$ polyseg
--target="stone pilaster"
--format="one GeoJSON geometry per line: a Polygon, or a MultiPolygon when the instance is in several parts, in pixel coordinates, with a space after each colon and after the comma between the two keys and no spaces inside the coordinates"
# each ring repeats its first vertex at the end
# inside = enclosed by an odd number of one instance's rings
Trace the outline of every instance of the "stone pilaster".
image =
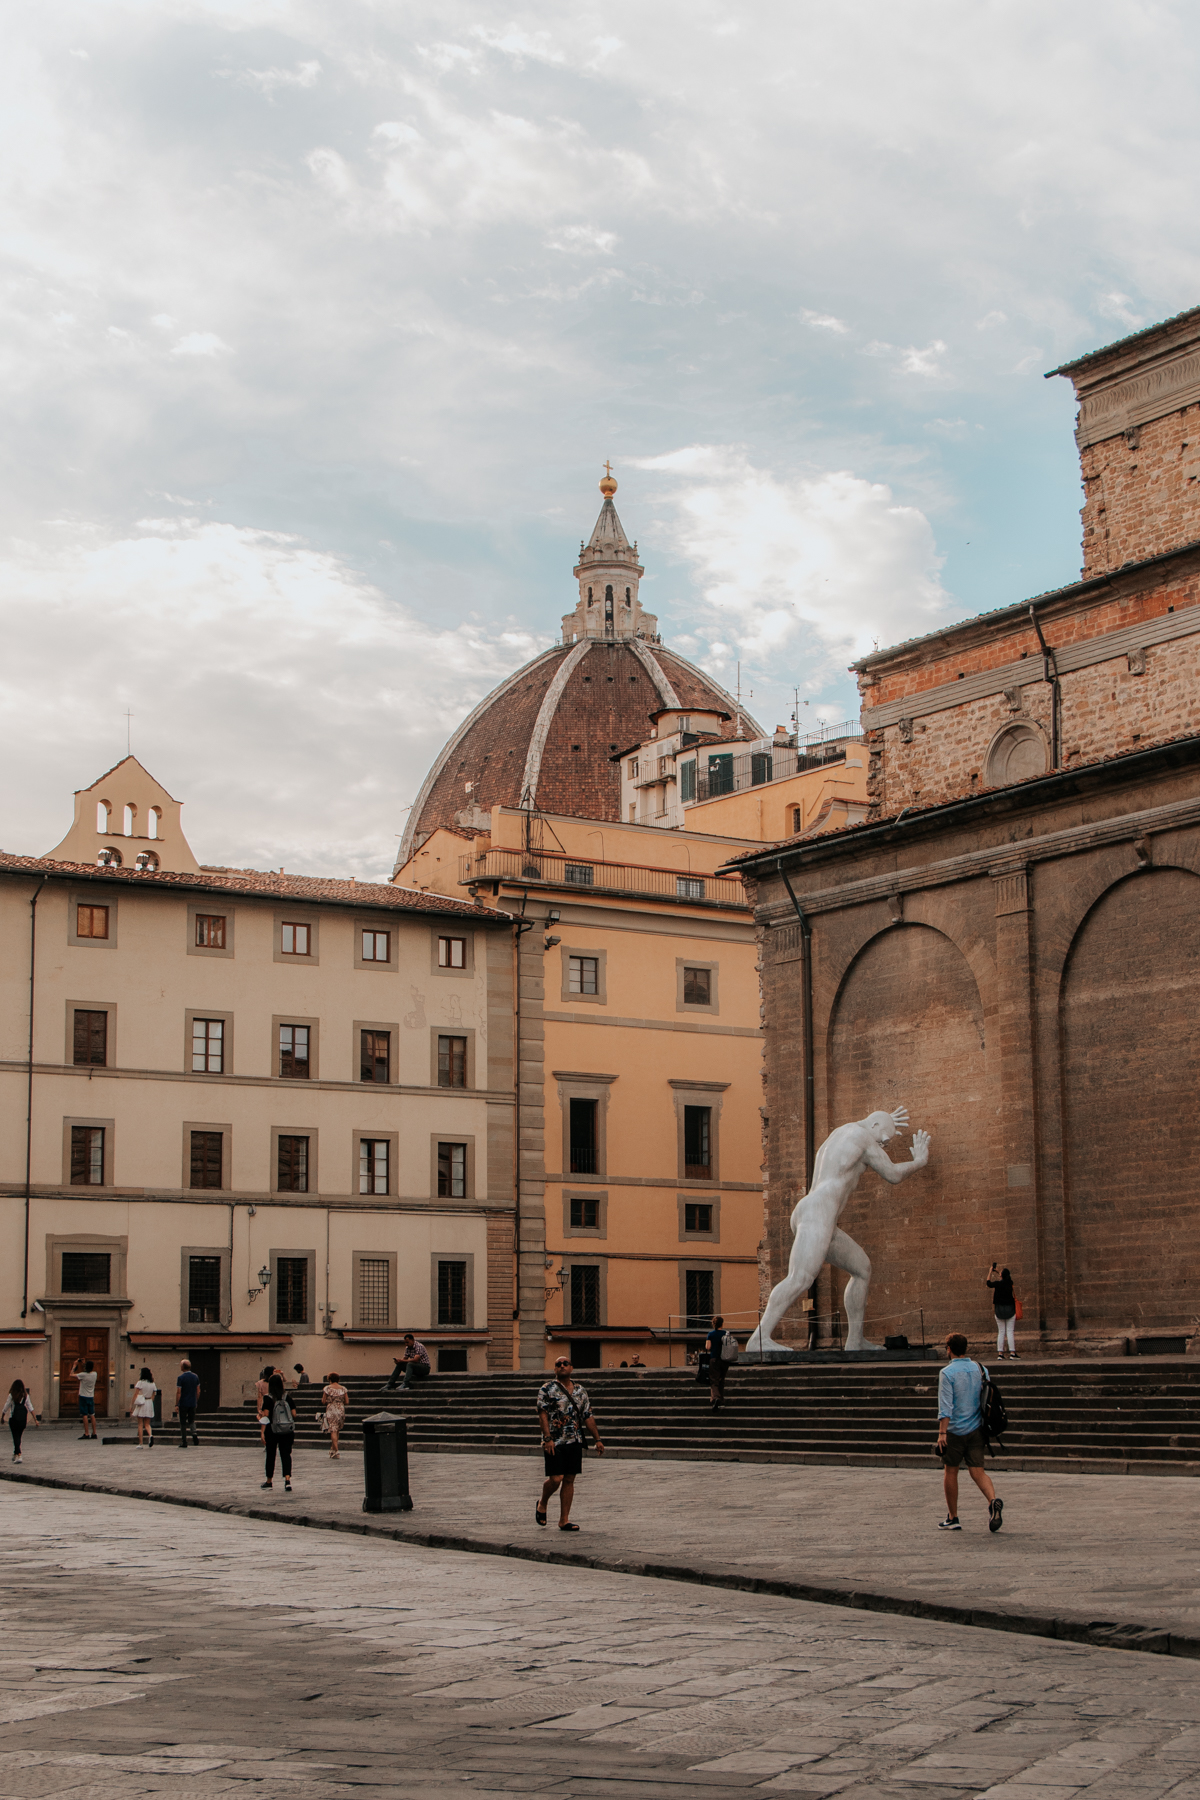
{"type": "Polygon", "coordinates": [[[517,1041],[518,1145],[519,1196],[518,1244],[519,1361],[521,1369],[540,1370],[545,1366],[545,1078],[544,969],[543,931],[540,922],[520,936],[518,954],[519,1011],[517,1041]]]}

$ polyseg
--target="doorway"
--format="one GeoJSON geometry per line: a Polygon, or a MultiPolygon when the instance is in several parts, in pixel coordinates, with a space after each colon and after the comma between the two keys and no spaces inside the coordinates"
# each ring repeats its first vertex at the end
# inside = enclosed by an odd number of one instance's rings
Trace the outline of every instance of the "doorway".
{"type": "Polygon", "coordinates": [[[602,1344],[597,1340],[570,1340],[570,1351],[572,1364],[577,1369],[600,1369],[602,1344]]]}
{"type": "MultiPolygon", "coordinates": [[[[219,1350],[208,1347],[195,1347],[186,1352],[194,1373],[200,1378],[200,1388],[197,1411],[203,1413],[217,1410],[220,1406],[220,1372],[221,1356],[219,1350]]],[[[173,1401],[174,1376],[172,1377],[172,1405],[173,1401]]]]}
{"type": "Polygon", "coordinates": [[[77,1359],[93,1361],[97,1375],[95,1398],[95,1412],[98,1417],[108,1417],[109,1375],[109,1333],[106,1327],[92,1327],[60,1330],[59,1393],[58,1415],[63,1418],[78,1414],[78,1380],[69,1373],[77,1359]]]}

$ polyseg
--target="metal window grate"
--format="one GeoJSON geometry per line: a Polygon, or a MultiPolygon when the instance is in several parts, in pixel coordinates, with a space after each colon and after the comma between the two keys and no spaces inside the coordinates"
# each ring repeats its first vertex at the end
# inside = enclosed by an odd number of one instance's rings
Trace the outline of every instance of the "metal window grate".
{"type": "Polygon", "coordinates": [[[438,1261],[438,1325],[466,1326],[466,1263],[462,1261],[438,1261]]]}
{"type": "Polygon", "coordinates": [[[575,1264],[570,1268],[571,1323],[578,1326],[600,1325],[600,1272],[597,1266],[575,1264]]]}
{"type": "Polygon", "coordinates": [[[110,1278],[111,1266],[111,1257],[109,1253],[63,1251],[62,1255],[61,1292],[67,1293],[109,1294],[111,1290],[110,1278]]]}
{"type": "Polygon", "coordinates": [[[191,1256],[189,1260],[188,1283],[188,1319],[194,1323],[220,1323],[221,1261],[219,1256],[191,1256]]]}
{"type": "Polygon", "coordinates": [[[687,1328],[691,1330],[710,1328],[715,1307],[715,1286],[714,1275],[711,1270],[686,1270],[685,1275],[685,1298],[687,1314],[687,1328]]]}
{"type": "Polygon", "coordinates": [[[364,1258],[359,1262],[359,1322],[361,1326],[387,1328],[390,1323],[390,1266],[387,1258],[364,1258]]]}
{"type": "Polygon", "coordinates": [[[277,1264],[277,1285],[276,1320],[278,1324],[307,1324],[308,1304],[308,1259],[301,1257],[279,1257],[277,1264]]]}

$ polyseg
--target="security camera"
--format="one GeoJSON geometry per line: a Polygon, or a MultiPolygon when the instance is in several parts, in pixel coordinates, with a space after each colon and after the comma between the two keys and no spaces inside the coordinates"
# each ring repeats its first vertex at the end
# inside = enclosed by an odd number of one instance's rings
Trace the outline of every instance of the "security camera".
{"type": "Polygon", "coordinates": [[[45,1309],[41,1302],[35,1299],[32,1304],[32,1311],[43,1314],[45,1313],[45,1309]]]}

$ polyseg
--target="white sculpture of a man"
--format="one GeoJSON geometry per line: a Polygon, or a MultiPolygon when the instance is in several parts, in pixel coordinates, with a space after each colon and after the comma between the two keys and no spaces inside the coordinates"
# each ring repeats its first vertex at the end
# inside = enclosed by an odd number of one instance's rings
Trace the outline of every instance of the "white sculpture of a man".
{"type": "Polygon", "coordinates": [[[758,1330],[748,1340],[746,1351],[788,1349],[774,1340],[771,1333],[790,1305],[809,1290],[825,1261],[851,1275],[843,1295],[848,1322],[847,1351],[875,1348],[864,1340],[862,1331],[872,1264],[863,1249],[838,1227],[838,1220],[867,1167],[895,1186],[928,1163],[930,1137],[923,1129],[913,1133],[911,1160],[894,1164],[881,1148],[899,1132],[908,1129],[909,1115],[903,1106],[891,1113],[876,1110],[862,1120],[837,1127],[821,1145],[814,1162],[812,1185],[790,1216],[794,1239],[787,1276],[772,1290],[758,1330]]]}

